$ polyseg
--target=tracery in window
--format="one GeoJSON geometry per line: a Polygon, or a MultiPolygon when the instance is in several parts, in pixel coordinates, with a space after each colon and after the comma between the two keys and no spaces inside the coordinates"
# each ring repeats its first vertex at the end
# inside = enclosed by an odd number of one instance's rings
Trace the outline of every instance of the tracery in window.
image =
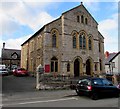
{"type": "Polygon", "coordinates": [[[79,36],[79,48],[82,49],[86,49],[86,38],[84,33],[81,33],[79,36]]]}
{"type": "Polygon", "coordinates": [[[84,35],[83,38],[83,49],[86,49],[86,39],[84,35]]]}
{"type": "Polygon", "coordinates": [[[77,48],[77,34],[75,32],[73,35],[73,48],[77,48]]]}
{"type": "Polygon", "coordinates": [[[52,37],[52,47],[58,47],[58,31],[55,29],[53,29],[51,33],[52,37]]]}
{"type": "Polygon", "coordinates": [[[82,40],[82,36],[80,34],[79,39],[79,48],[82,49],[83,41],[82,40]]]}

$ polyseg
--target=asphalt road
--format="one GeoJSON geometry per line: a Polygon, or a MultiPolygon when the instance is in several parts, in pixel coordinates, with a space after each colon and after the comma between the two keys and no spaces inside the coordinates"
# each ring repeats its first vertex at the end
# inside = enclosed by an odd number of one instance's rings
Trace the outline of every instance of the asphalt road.
{"type": "Polygon", "coordinates": [[[9,76],[3,78],[3,94],[2,99],[3,107],[118,107],[118,98],[105,98],[98,100],[92,100],[89,98],[85,96],[77,96],[75,91],[73,90],[36,90],[35,87],[35,80],[37,80],[33,77],[19,77],[9,76]]]}
{"type": "Polygon", "coordinates": [[[27,77],[16,77],[12,75],[8,75],[10,76],[4,76],[2,79],[2,90],[3,94],[10,94],[20,92],[24,92],[28,91],[26,92],[31,91],[35,91],[36,81],[37,80],[33,77],[27,76],[29,77],[25,76],[27,77]]]}

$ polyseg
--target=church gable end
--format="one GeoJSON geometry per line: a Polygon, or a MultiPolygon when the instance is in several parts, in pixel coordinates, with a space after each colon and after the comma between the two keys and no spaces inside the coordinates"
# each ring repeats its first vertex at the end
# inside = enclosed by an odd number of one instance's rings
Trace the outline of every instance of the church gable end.
{"type": "Polygon", "coordinates": [[[98,23],[96,21],[88,11],[83,5],[83,4],[80,5],[70,10],[63,13],[62,15],[64,18],[64,20],[68,20],[68,24],[74,25],[72,24],[74,23],[75,24],[76,22],[76,26],[83,25],[87,25],[92,27],[97,28],[98,23]]]}

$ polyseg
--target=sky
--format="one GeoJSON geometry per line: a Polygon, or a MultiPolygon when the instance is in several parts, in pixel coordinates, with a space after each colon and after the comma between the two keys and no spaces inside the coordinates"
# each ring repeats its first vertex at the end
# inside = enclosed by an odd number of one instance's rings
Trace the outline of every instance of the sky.
{"type": "MultiPolygon", "coordinates": [[[[5,42],[6,43],[5,48],[12,49],[21,49],[21,44],[23,43],[36,32],[43,26],[48,23],[56,19],[61,16],[62,13],[79,5],[80,5],[81,0],[70,0],[65,2],[62,0],[58,0],[56,3],[55,0],[44,0],[44,3],[39,0],[1,0],[0,5],[0,48],[1,50],[3,46],[3,42],[5,42]]],[[[90,0],[82,0],[83,4],[90,13],[98,23],[98,29],[104,37],[104,43],[105,49],[104,51],[114,52],[118,52],[118,16],[120,12],[119,10],[118,12],[118,1],[116,0],[90,0]]],[[[1,56],[1,52],[0,50],[0,54],[1,56]]]]}

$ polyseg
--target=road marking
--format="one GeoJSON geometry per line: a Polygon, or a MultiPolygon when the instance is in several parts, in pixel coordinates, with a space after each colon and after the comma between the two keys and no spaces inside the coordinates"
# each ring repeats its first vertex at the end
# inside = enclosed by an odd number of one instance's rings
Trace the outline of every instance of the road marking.
{"type": "Polygon", "coordinates": [[[19,103],[7,104],[3,104],[3,106],[18,105],[29,104],[41,103],[52,102],[61,101],[74,100],[79,100],[77,98],[73,97],[69,98],[58,99],[50,100],[38,101],[27,102],[19,103]]]}

